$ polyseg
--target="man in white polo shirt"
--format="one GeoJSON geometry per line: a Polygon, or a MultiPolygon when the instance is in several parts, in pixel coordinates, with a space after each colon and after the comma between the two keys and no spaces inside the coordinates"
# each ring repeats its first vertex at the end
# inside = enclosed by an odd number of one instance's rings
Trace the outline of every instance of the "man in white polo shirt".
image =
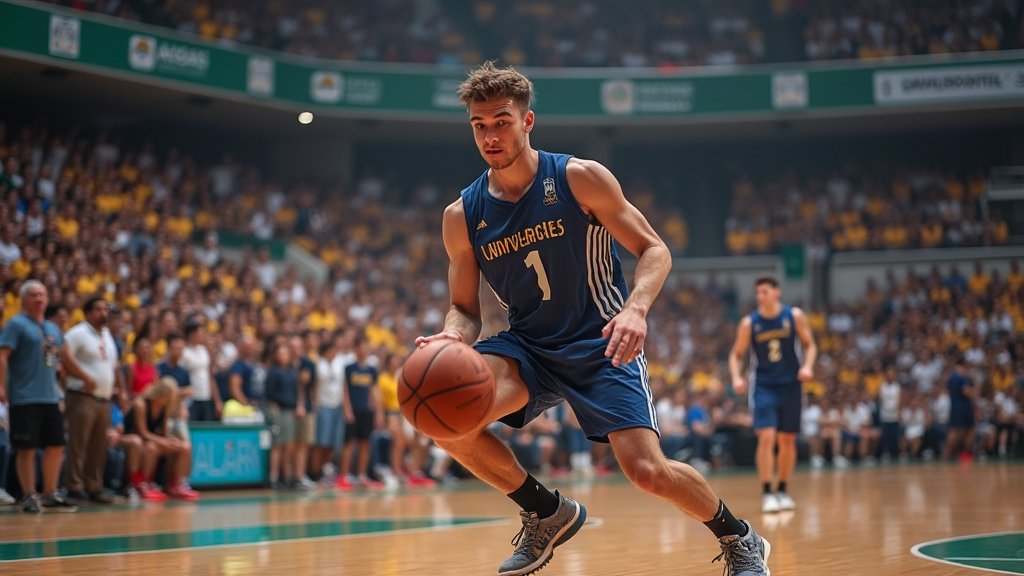
{"type": "Polygon", "coordinates": [[[207,332],[205,324],[205,320],[202,316],[196,315],[188,319],[185,324],[185,332],[186,346],[182,355],[181,364],[188,372],[191,385],[190,419],[195,422],[219,421],[222,404],[218,389],[213,379],[211,367],[211,356],[207,347],[207,332]]]}
{"type": "Polygon", "coordinates": [[[83,305],[85,320],[70,329],[65,337],[71,355],[95,383],[88,385],[80,379],[69,376],[67,381],[66,412],[68,423],[68,451],[65,472],[65,483],[70,498],[81,501],[87,500],[102,504],[111,504],[113,500],[104,494],[102,481],[107,452],[107,434],[111,418],[110,399],[124,390],[121,373],[118,369],[119,360],[117,346],[108,328],[109,305],[102,297],[91,297],[83,305]]]}

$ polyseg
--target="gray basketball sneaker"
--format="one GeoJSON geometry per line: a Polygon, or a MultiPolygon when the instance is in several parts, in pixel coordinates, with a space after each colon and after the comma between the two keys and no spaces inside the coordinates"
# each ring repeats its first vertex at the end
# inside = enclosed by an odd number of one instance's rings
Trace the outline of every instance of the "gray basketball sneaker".
{"type": "Polygon", "coordinates": [[[541,519],[536,512],[520,511],[523,527],[511,543],[517,547],[510,558],[503,562],[499,569],[499,576],[527,576],[543,568],[553,556],[553,549],[567,541],[579,531],[586,519],[586,510],[581,504],[555,491],[560,501],[557,510],[552,516],[541,519]]]}
{"type": "Polygon", "coordinates": [[[771,551],[771,546],[765,539],[756,534],[752,526],[744,521],[748,528],[747,534],[742,537],[734,535],[719,538],[722,551],[712,562],[724,560],[725,565],[724,576],[770,576],[770,571],[767,565],[767,561],[771,551]]]}

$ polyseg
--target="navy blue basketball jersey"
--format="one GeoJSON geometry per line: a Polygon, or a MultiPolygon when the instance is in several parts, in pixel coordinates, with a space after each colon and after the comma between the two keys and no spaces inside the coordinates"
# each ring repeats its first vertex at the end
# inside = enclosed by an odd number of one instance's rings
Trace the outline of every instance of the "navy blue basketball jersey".
{"type": "Polygon", "coordinates": [[[796,350],[796,331],[791,306],[782,305],[780,314],[773,318],[765,318],[756,309],[750,314],[752,343],[756,358],[756,384],[776,385],[781,384],[791,384],[798,381],[797,374],[801,365],[796,350]]]}
{"type": "Polygon", "coordinates": [[[541,347],[558,346],[581,340],[602,339],[601,331],[605,324],[621,311],[628,294],[615,244],[609,231],[583,211],[571,192],[566,176],[566,165],[571,156],[539,151],[538,173],[529,190],[516,203],[497,199],[489,192],[487,171],[461,193],[470,239],[485,280],[508,313],[511,332],[541,347]]]}

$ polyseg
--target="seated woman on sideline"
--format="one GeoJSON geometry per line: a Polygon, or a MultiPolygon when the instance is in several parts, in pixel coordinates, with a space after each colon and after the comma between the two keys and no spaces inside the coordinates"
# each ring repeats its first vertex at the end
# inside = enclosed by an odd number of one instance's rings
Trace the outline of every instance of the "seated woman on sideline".
{"type": "Polygon", "coordinates": [[[191,445],[168,433],[168,420],[170,408],[175,406],[178,389],[175,379],[164,376],[133,400],[125,422],[125,439],[136,436],[140,441],[132,441],[126,447],[134,446],[137,450],[131,450],[127,458],[131,484],[142,499],[155,502],[164,501],[168,497],[193,501],[199,499],[199,494],[180,481],[191,462],[191,445]],[[166,494],[156,489],[151,482],[160,457],[166,458],[166,494]],[[135,451],[141,452],[141,458],[131,455],[135,451]]]}

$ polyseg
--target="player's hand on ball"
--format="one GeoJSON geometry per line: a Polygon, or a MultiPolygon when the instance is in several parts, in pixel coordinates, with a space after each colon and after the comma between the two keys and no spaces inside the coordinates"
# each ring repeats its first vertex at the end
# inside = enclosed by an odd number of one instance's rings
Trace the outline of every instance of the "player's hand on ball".
{"type": "Polygon", "coordinates": [[[462,335],[453,330],[446,330],[433,335],[417,337],[414,343],[417,347],[421,347],[432,341],[447,339],[451,339],[459,342],[463,342],[462,335]]]}

